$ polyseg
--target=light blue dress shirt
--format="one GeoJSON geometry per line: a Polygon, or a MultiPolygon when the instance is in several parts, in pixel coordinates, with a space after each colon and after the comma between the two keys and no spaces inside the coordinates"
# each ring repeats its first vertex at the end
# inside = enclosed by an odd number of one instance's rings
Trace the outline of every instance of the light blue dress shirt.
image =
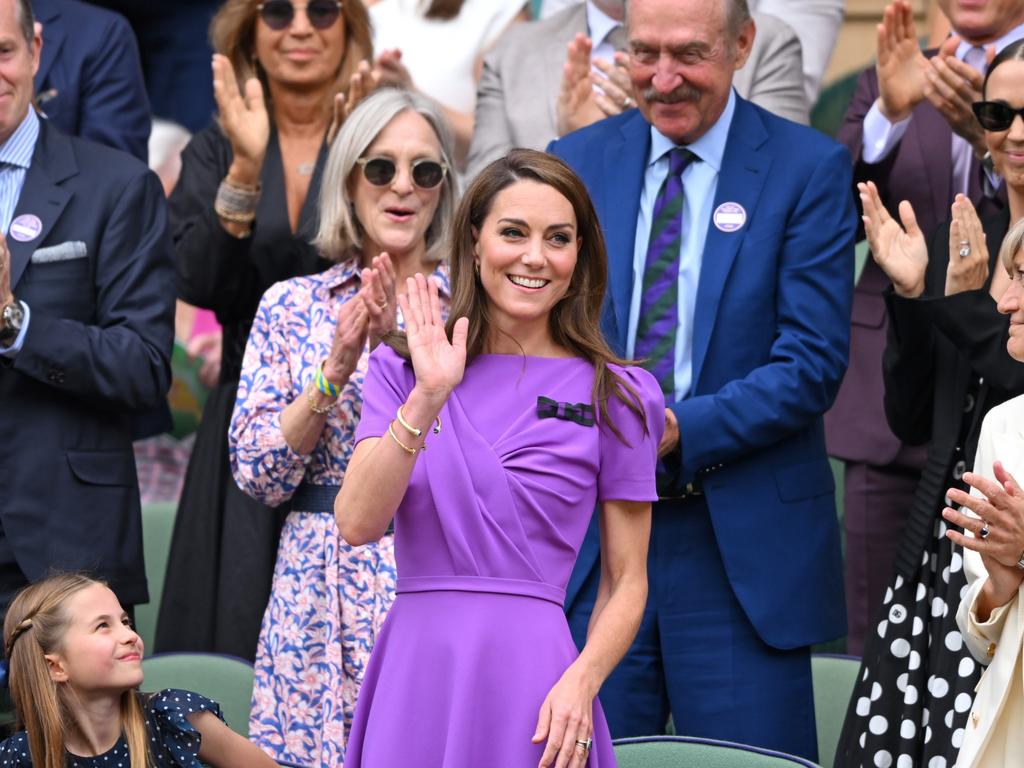
{"type": "MultiPolygon", "coordinates": [[[[690,391],[692,382],[693,321],[705,241],[713,212],[713,205],[728,135],[736,105],[736,92],[731,90],[726,107],[718,120],[704,135],[686,147],[700,159],[691,163],[682,174],[684,195],[682,235],[683,239],[680,253],[678,295],[679,328],[676,337],[675,353],[674,402],[683,399],[690,391]]],[[[628,357],[633,358],[642,295],[643,277],[650,235],[652,214],[656,198],[669,170],[668,152],[676,146],[673,142],[651,125],[651,148],[645,173],[636,230],[633,265],[633,289],[630,305],[626,352],[628,357]]]]}
{"type": "MultiPolygon", "coordinates": [[[[0,147],[0,229],[7,238],[17,204],[20,197],[39,134],[39,120],[34,109],[30,107],[26,116],[12,135],[0,147]]],[[[26,302],[20,302],[25,314],[22,329],[12,345],[7,348],[0,347],[0,356],[13,357],[21,350],[30,320],[30,310],[26,302]]]]}

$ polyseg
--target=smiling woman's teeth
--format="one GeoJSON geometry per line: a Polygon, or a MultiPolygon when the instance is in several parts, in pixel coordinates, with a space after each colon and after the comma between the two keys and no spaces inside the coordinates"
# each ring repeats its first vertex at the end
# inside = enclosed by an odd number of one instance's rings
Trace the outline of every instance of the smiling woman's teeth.
{"type": "Polygon", "coordinates": [[[548,281],[543,279],[533,279],[517,276],[510,275],[509,278],[514,284],[529,288],[541,288],[545,286],[548,281]]]}

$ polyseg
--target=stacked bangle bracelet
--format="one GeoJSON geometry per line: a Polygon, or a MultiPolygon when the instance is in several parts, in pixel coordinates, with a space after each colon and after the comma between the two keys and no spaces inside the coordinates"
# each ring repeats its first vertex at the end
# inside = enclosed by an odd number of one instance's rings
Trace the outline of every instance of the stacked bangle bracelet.
{"type": "Polygon", "coordinates": [[[219,185],[214,204],[214,210],[220,218],[226,221],[243,224],[251,224],[255,218],[255,211],[261,195],[261,188],[259,184],[254,187],[245,186],[232,181],[227,175],[219,185]]]}
{"type": "Polygon", "coordinates": [[[422,445],[418,449],[407,445],[400,440],[393,428],[394,420],[388,425],[388,433],[398,446],[409,455],[414,455],[419,452],[426,450],[426,444],[422,445]]]}
{"type": "MultiPolygon", "coordinates": [[[[419,437],[423,434],[423,430],[412,426],[405,420],[402,411],[402,407],[400,404],[396,413],[396,419],[403,428],[415,437],[419,437]]],[[[433,434],[440,434],[441,430],[441,421],[440,416],[437,416],[432,430],[433,434]]]]}

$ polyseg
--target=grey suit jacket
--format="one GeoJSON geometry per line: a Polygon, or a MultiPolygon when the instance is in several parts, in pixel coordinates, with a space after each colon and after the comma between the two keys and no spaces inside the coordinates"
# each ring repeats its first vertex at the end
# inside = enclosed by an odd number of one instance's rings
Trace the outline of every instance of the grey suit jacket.
{"type": "MultiPolygon", "coordinates": [[[[545,19],[512,26],[485,59],[477,93],[475,125],[467,162],[467,178],[472,179],[482,168],[514,147],[525,147],[542,150],[556,137],[556,106],[567,45],[577,33],[587,33],[586,4],[582,3],[545,19]]],[[[778,115],[805,124],[809,123],[809,107],[805,91],[800,43],[794,31],[783,22],[767,14],[754,13],[757,32],[753,49],[745,66],[734,75],[734,85],[741,96],[778,115]]]]}

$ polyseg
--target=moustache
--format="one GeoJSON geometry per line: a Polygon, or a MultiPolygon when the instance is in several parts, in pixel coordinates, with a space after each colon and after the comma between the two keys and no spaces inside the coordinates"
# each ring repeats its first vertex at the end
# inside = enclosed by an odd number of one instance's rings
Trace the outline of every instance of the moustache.
{"type": "Polygon", "coordinates": [[[662,93],[652,86],[647,88],[642,91],[642,95],[645,101],[649,103],[656,103],[672,104],[699,101],[701,94],[699,90],[685,83],[667,93],[662,93]]]}

